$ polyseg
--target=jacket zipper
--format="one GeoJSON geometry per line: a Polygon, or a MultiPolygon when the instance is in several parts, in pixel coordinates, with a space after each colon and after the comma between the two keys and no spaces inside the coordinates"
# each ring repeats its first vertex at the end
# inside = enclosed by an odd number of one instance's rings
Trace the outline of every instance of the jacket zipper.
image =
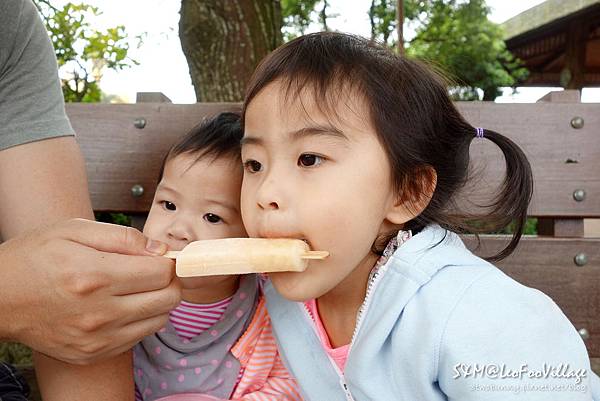
{"type": "MultiPolygon", "coordinates": [[[[388,257],[385,263],[379,267],[376,273],[375,277],[369,280],[366,293],[365,298],[358,312],[357,316],[357,320],[351,340],[349,347],[348,356],[350,353],[363,321],[367,310],[370,305],[371,301],[372,295],[383,276],[386,272],[390,265],[393,257],[393,254],[388,257]]],[[[393,253],[402,245],[406,241],[402,241],[402,243],[398,244],[396,248],[393,253]]],[[[413,236],[409,229],[409,239],[413,236]]]]}
{"type": "MultiPolygon", "coordinates": [[[[377,272],[375,277],[369,281],[366,293],[365,298],[359,310],[355,327],[348,350],[348,358],[363,321],[367,310],[371,303],[372,295],[387,269],[389,263],[385,263],[377,272]]],[[[325,352],[332,366],[339,377],[339,383],[345,394],[347,401],[354,401],[354,399],[345,380],[344,374],[340,370],[334,360],[325,352]]],[[[304,302],[302,302],[301,305],[305,315],[318,338],[319,338],[315,322],[311,316],[309,311],[304,302]]]]}
{"type": "Polygon", "coordinates": [[[389,263],[389,259],[385,264],[380,267],[376,273],[376,275],[373,279],[369,281],[364,301],[359,309],[357,316],[357,320],[351,340],[348,351],[348,356],[349,356],[363,321],[366,313],[371,303],[372,295],[377,287],[383,276],[387,270],[389,263]]]}
{"type": "MultiPolygon", "coordinates": [[[[339,383],[343,390],[347,401],[355,401],[350,391],[346,382],[343,374],[335,362],[327,352],[325,352],[330,362],[333,367],[339,378],[339,383]]],[[[301,307],[304,312],[305,317],[309,322],[314,331],[318,338],[320,338],[314,321],[310,314],[310,313],[304,302],[302,302],[301,307]]]]}

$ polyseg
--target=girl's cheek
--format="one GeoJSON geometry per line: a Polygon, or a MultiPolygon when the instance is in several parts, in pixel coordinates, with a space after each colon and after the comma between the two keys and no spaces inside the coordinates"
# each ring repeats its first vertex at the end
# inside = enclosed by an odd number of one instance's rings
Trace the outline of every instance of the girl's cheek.
{"type": "Polygon", "coordinates": [[[143,229],[143,234],[148,237],[153,238],[157,238],[158,225],[159,225],[158,221],[159,219],[158,212],[153,204],[150,211],[147,219],[143,229]]]}
{"type": "Polygon", "coordinates": [[[225,229],[221,237],[224,238],[236,238],[247,237],[247,231],[243,225],[240,220],[240,224],[235,224],[225,225],[225,229]]]}
{"type": "Polygon", "coordinates": [[[244,186],[242,187],[240,208],[242,221],[248,234],[251,236],[254,229],[254,210],[252,207],[253,203],[253,199],[250,191],[248,187],[244,188],[244,186]]]}

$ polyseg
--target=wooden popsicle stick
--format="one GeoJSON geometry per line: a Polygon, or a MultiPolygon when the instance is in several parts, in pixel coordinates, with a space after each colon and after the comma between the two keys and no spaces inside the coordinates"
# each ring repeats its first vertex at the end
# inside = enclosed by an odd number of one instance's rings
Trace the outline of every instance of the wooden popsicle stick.
{"type": "Polygon", "coordinates": [[[301,255],[301,259],[321,260],[326,258],[329,256],[329,252],[325,251],[309,251],[301,255]]]}
{"type": "MultiPolygon", "coordinates": [[[[301,255],[301,259],[321,260],[326,258],[329,256],[329,252],[325,251],[309,251],[301,255]]],[[[163,256],[168,258],[175,259],[176,259],[178,255],[181,251],[167,251],[163,256]]]]}
{"type": "Polygon", "coordinates": [[[163,256],[168,258],[175,259],[176,259],[180,251],[167,251],[163,256]]]}

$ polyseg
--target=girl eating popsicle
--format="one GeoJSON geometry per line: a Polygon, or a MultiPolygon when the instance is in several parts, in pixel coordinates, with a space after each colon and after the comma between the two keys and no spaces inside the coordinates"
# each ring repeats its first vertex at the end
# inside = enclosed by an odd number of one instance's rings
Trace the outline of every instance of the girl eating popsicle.
{"type": "Polygon", "coordinates": [[[591,371],[586,348],[574,327],[550,298],[538,291],[515,282],[492,264],[514,251],[522,234],[533,185],[530,165],[519,147],[500,133],[471,126],[456,110],[441,79],[422,64],[362,38],[340,33],[317,33],[300,37],[276,49],[260,64],[248,85],[243,111],[242,161],[244,166],[240,208],[249,237],[304,239],[312,249],[330,251],[328,259],[310,263],[307,271],[272,273],[265,289],[269,314],[284,362],[299,383],[303,397],[310,401],[469,400],[600,400],[599,380],[591,371]],[[506,179],[486,214],[474,217],[459,210],[455,198],[468,180],[470,143],[474,140],[489,140],[500,148],[506,160],[506,179]],[[469,251],[456,233],[483,233],[502,228],[514,220],[517,230],[504,250],[484,260],[469,251]]]}

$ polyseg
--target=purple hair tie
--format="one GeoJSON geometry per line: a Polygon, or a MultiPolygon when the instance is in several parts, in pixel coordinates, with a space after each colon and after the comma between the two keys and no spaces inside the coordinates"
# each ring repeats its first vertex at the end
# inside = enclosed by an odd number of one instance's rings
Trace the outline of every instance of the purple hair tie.
{"type": "Polygon", "coordinates": [[[479,127],[477,128],[476,129],[476,137],[479,138],[483,138],[484,136],[484,129],[479,127]]]}

